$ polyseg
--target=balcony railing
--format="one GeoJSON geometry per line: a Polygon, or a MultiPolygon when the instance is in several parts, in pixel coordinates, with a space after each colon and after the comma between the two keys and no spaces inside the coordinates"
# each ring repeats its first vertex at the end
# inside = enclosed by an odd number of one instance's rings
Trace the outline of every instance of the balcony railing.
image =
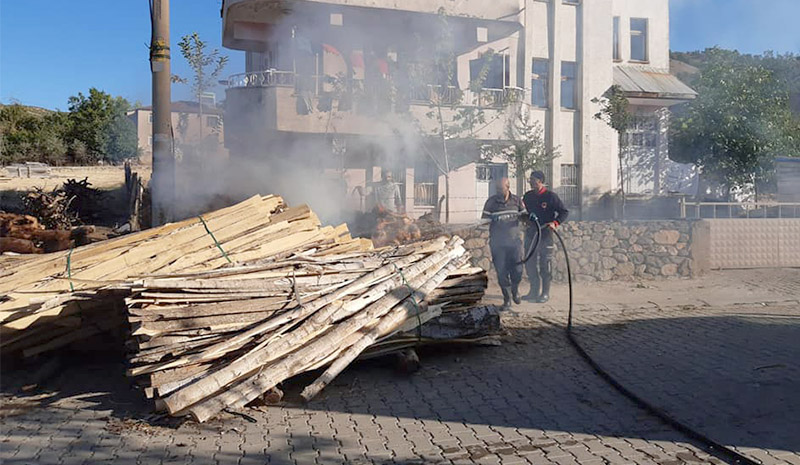
{"type": "MultiPolygon", "coordinates": [[[[524,100],[525,89],[510,87],[499,89],[483,89],[478,92],[476,99],[464,98],[464,91],[455,86],[424,85],[413,88],[409,96],[411,104],[431,104],[440,103],[446,106],[463,105],[467,106],[476,105],[482,108],[491,108],[500,109],[510,104],[524,100]]],[[[324,76],[302,75],[289,71],[271,69],[262,71],[241,73],[230,76],[227,82],[228,88],[254,87],[278,87],[293,88],[299,91],[320,94],[324,76]]],[[[355,88],[363,88],[363,82],[355,88]]]]}
{"type": "Polygon", "coordinates": [[[414,183],[414,205],[416,206],[435,207],[437,200],[437,185],[434,183],[414,183]]]}
{"type": "Polygon", "coordinates": [[[512,103],[518,102],[524,100],[524,89],[512,87],[507,87],[502,89],[481,89],[478,94],[478,106],[482,108],[502,108],[512,103]]]}
{"type": "Polygon", "coordinates": [[[296,73],[289,71],[281,71],[272,69],[263,71],[243,73],[237,74],[230,76],[227,82],[228,88],[247,87],[295,87],[297,79],[296,73]]]}

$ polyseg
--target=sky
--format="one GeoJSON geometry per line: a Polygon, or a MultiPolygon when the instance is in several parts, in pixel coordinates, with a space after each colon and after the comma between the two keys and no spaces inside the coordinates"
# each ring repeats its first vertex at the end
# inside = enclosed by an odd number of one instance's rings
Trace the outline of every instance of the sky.
{"type": "MultiPolygon", "coordinates": [[[[150,78],[147,46],[150,36],[147,0],[0,0],[0,103],[14,102],[66,111],[69,97],[93,87],[124,97],[133,103],[150,104],[150,78]]],[[[749,53],[760,53],[766,50],[800,53],[800,27],[796,24],[800,14],[800,0],[671,0],[671,44],[673,50],[686,51],[702,49],[716,45],[749,53]]],[[[231,59],[223,75],[244,72],[244,52],[222,49],[221,40],[220,0],[171,0],[171,35],[173,51],[173,73],[185,76],[191,75],[176,45],[180,37],[195,31],[214,48],[223,50],[231,59]]],[[[177,84],[173,86],[173,100],[191,100],[189,86],[177,84]]],[[[224,95],[224,88],[215,90],[220,100],[224,95]]]]}

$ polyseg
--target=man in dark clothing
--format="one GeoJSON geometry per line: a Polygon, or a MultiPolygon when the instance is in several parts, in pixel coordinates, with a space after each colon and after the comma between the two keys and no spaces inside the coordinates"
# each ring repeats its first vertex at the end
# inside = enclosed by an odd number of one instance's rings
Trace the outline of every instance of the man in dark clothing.
{"type": "Polygon", "coordinates": [[[556,193],[549,190],[545,187],[545,177],[542,171],[534,171],[530,177],[531,190],[524,195],[523,202],[530,215],[530,219],[525,236],[525,250],[528,250],[537,232],[537,227],[535,223],[537,219],[542,228],[541,236],[537,251],[525,264],[526,269],[530,283],[530,292],[525,296],[525,300],[541,303],[548,302],[552,273],[552,263],[555,247],[553,240],[553,232],[557,226],[567,220],[569,213],[556,193]]]}
{"type": "Polygon", "coordinates": [[[520,234],[520,217],[526,217],[527,213],[520,198],[510,192],[510,186],[508,178],[502,178],[497,185],[497,194],[488,199],[483,209],[482,218],[490,221],[490,247],[494,264],[504,299],[503,308],[508,310],[512,300],[517,304],[521,303],[518,287],[522,277],[522,244],[520,234]]]}

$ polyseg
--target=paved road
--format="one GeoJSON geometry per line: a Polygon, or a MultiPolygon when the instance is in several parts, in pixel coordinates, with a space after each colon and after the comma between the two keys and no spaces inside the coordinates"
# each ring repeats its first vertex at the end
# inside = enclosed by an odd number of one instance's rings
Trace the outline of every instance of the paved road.
{"type": "MultiPolygon", "coordinates": [[[[3,422],[0,457],[5,464],[78,464],[85,463],[146,464],[167,463],[274,464],[349,463],[471,463],[640,464],[719,463],[615,392],[589,370],[565,342],[562,331],[533,318],[511,320],[512,330],[503,346],[470,348],[423,354],[424,368],[412,377],[403,376],[376,362],[363,364],[348,371],[317,400],[304,407],[293,405],[245,411],[258,421],[253,424],[230,414],[208,424],[169,425],[135,420],[147,417],[136,392],[128,387],[123,377],[123,366],[113,362],[95,362],[51,382],[61,390],[42,407],[25,407],[18,398],[4,404],[7,415],[3,422]]],[[[296,394],[297,386],[289,386],[287,391],[296,394]]]]}
{"type": "MultiPolygon", "coordinates": [[[[230,464],[400,463],[494,464],[642,464],[721,463],[620,395],[592,372],[563,338],[563,314],[527,305],[506,320],[511,330],[501,347],[463,347],[423,353],[423,369],[409,378],[376,360],[350,368],[309,405],[295,403],[302,382],[286,386],[287,405],[245,410],[257,423],[229,414],[203,425],[153,418],[137,392],[124,377],[124,366],[110,355],[106,360],[85,358],[48,384],[51,391],[20,397],[10,393],[19,380],[8,374],[3,379],[0,433],[0,461],[5,464],[155,464],[159,463],[230,464]]],[[[623,304],[592,307],[586,302],[578,315],[578,336],[601,364],[642,395],[717,439],[764,463],[800,464],[798,387],[800,355],[800,308],[789,300],[795,286],[790,279],[788,294],[776,296],[774,307],[753,304],[716,306],[707,295],[698,307],[651,298],[648,305],[623,304]]],[[[691,282],[700,297],[701,285],[691,282]]],[[[735,299],[729,291],[722,297],[735,299]]],[[[609,292],[607,302],[617,297],[609,292]]]]}
{"type": "Polygon", "coordinates": [[[767,464],[788,462],[800,465],[800,309],[795,305],[775,305],[718,310],[710,309],[686,311],[674,310],[666,314],[651,311],[620,313],[616,317],[608,313],[584,312],[577,320],[576,334],[591,356],[623,384],[648,401],[720,443],[734,447],[747,456],[767,464]]]}

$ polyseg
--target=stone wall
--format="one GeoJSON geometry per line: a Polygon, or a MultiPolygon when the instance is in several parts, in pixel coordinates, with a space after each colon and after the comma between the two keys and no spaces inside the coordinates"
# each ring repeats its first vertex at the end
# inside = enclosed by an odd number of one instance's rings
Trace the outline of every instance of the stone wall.
{"type": "MultiPolygon", "coordinates": [[[[703,221],[656,221],[600,222],[586,221],[568,222],[560,227],[559,231],[568,247],[573,276],[577,281],[607,281],[616,279],[690,277],[700,274],[706,268],[707,241],[703,221]]],[[[473,228],[455,232],[465,239],[467,249],[471,252],[473,264],[487,269],[491,268],[491,257],[488,247],[488,229],[473,228]]],[[[563,255],[560,250],[556,252],[555,280],[566,280],[566,268],[563,255]]]]}

